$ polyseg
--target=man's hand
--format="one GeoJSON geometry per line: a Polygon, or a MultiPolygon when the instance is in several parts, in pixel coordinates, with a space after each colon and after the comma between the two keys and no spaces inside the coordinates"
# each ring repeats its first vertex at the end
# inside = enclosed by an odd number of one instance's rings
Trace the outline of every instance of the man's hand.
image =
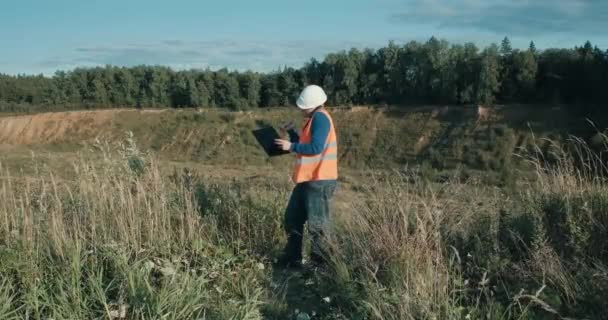
{"type": "Polygon", "coordinates": [[[286,140],[280,139],[275,139],[275,145],[277,145],[281,150],[286,151],[290,151],[292,144],[291,142],[286,140]]]}
{"type": "Polygon", "coordinates": [[[295,126],[293,122],[289,121],[291,122],[289,122],[282,124],[280,128],[285,132],[289,131],[290,130],[295,130],[295,126]]]}

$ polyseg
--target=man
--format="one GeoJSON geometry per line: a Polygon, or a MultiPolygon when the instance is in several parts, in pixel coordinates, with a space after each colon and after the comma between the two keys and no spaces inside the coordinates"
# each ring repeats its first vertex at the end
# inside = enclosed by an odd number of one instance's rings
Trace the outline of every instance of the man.
{"type": "Polygon", "coordinates": [[[322,88],[315,85],[309,85],[303,90],[296,102],[305,115],[304,125],[299,136],[295,131],[292,122],[282,127],[289,133],[290,141],[278,139],[274,142],[282,149],[296,154],[296,162],[293,179],[296,184],[289,201],[285,214],[285,227],[288,237],[288,241],[283,254],[278,263],[283,266],[297,268],[301,266],[302,258],[302,237],[304,225],[307,220],[312,243],[311,261],[316,264],[321,264],[326,257],[323,242],[329,231],[329,214],[330,200],[335,190],[338,176],[337,159],[337,139],[334,124],[330,115],[324,107],[327,97],[322,88]]]}

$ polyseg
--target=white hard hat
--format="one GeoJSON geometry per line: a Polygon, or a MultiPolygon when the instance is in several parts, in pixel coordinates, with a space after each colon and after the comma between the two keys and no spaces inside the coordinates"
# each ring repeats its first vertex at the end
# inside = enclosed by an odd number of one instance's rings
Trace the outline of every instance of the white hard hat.
{"type": "Polygon", "coordinates": [[[305,110],[316,108],[324,104],[327,100],[327,96],[323,89],[316,85],[310,85],[304,88],[296,102],[296,104],[300,109],[305,110]]]}

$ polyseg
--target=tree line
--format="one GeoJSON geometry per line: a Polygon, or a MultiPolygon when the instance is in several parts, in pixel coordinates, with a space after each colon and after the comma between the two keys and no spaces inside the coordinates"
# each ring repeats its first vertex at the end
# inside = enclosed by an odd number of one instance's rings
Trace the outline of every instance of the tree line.
{"type": "Polygon", "coordinates": [[[40,75],[0,75],[0,111],[22,111],[57,110],[106,107],[221,107],[236,110],[264,107],[292,105],[302,87],[307,84],[319,84],[327,91],[331,105],[368,104],[389,104],[402,105],[428,103],[456,104],[531,103],[560,103],[567,104],[588,112],[597,110],[608,98],[608,50],[603,51],[587,41],[583,46],[570,49],[555,49],[537,50],[532,41],[526,50],[513,49],[509,40],[505,37],[500,45],[493,44],[480,50],[474,43],[454,44],[433,37],[425,42],[413,41],[400,46],[393,42],[380,49],[355,49],[328,54],[321,62],[313,58],[301,68],[286,68],[269,73],[231,71],[227,69],[175,71],[167,67],[155,66],[77,68],[71,71],[58,71],[51,78],[40,75]]]}

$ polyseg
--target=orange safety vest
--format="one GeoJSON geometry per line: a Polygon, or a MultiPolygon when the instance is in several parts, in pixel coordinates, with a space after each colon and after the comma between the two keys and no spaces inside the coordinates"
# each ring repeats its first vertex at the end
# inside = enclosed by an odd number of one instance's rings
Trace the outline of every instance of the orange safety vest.
{"type": "MultiPolygon", "coordinates": [[[[322,109],[315,112],[320,112],[326,115],[330,122],[330,130],[323,151],[318,155],[313,156],[298,154],[296,156],[296,163],[293,178],[293,182],[298,183],[322,180],[336,180],[338,177],[338,169],[337,162],[338,158],[337,139],[334,124],[332,118],[326,110],[322,109]]],[[[312,138],[311,125],[314,113],[306,122],[300,134],[299,143],[310,143],[312,138]]]]}

